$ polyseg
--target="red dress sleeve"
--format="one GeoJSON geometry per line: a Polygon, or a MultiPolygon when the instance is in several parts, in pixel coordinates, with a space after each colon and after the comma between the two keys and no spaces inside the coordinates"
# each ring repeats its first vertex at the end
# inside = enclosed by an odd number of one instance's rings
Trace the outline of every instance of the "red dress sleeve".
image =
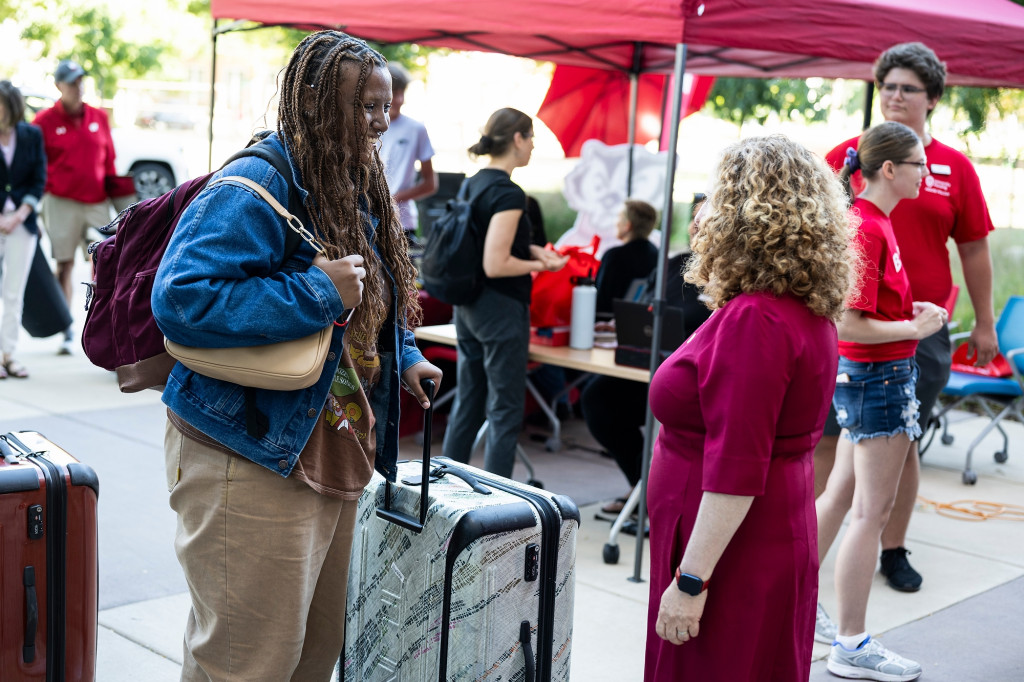
{"type": "Polygon", "coordinates": [[[732,301],[720,313],[726,313],[731,306],[737,306],[727,320],[723,319],[720,329],[729,333],[718,335],[698,369],[699,398],[706,431],[702,485],[705,491],[744,496],[757,496],[764,493],[781,407],[791,379],[794,352],[790,335],[800,330],[787,329],[792,325],[764,308],[767,299],[760,297],[741,297],[732,301]]]}

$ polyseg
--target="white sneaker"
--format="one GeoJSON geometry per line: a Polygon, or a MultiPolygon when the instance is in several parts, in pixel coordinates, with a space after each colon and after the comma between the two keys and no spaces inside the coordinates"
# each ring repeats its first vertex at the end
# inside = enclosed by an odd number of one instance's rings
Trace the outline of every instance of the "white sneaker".
{"type": "Polygon", "coordinates": [[[58,350],[57,354],[63,356],[68,355],[72,355],[73,341],[72,339],[65,338],[62,342],[58,350]]]}
{"type": "Polygon", "coordinates": [[[827,664],[827,669],[835,675],[846,678],[875,680],[883,682],[906,682],[917,679],[922,673],[922,667],[916,662],[902,657],[886,648],[878,641],[869,637],[858,649],[848,650],[837,642],[833,643],[831,652],[827,664]]]}
{"type": "Polygon", "coordinates": [[[814,641],[831,645],[834,641],[837,634],[837,626],[824,609],[819,601],[817,608],[814,635],[814,641]]]}

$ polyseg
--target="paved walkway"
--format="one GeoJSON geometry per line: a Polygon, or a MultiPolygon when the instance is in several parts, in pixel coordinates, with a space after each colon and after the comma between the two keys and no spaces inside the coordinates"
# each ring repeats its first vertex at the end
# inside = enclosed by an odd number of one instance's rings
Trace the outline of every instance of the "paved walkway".
{"type": "MultiPolygon", "coordinates": [[[[81,353],[68,357],[55,356],[58,339],[24,340],[19,356],[33,374],[28,381],[0,381],[0,432],[36,429],[96,469],[100,482],[100,625],[97,679],[101,682],[169,682],[179,678],[181,639],[188,602],[185,584],[172,550],[175,518],[168,507],[162,458],[163,410],[155,391],[122,396],[112,375],[91,366],[81,353]]],[[[916,511],[908,544],[925,581],[922,591],[907,595],[890,590],[877,576],[868,611],[869,628],[889,646],[922,662],[928,682],[1003,681],[1024,680],[1024,522],[1005,516],[975,523],[942,515],[924,503],[916,511]]],[[[616,682],[641,680],[648,583],[632,583],[634,539],[622,535],[620,564],[607,565],[600,559],[609,524],[593,520],[597,502],[621,495],[627,486],[612,461],[599,455],[579,419],[566,423],[566,450],[549,454],[526,431],[521,438],[547,488],[571,495],[582,507],[584,520],[579,539],[572,681],[616,682]]],[[[966,445],[982,424],[977,418],[954,423],[955,442],[949,447],[935,442],[923,460],[921,496],[944,504],[965,498],[1024,506],[1024,426],[1010,423],[1010,459],[1004,464],[994,463],[995,437],[984,442],[975,456],[978,485],[968,488],[959,481],[966,445]]],[[[835,611],[831,556],[822,572],[821,597],[828,610],[835,611]]],[[[418,457],[421,449],[410,439],[403,440],[403,456],[418,457]]],[[[833,679],[817,661],[811,679],[833,679]]],[[[825,645],[815,645],[816,660],[828,654],[825,645]]],[[[525,472],[517,467],[516,478],[525,479],[525,472]]]]}

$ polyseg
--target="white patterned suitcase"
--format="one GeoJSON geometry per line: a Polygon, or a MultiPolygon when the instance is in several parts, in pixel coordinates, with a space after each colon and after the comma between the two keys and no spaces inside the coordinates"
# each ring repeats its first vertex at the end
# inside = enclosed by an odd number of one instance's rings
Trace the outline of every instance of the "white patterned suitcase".
{"type": "MultiPolygon", "coordinates": [[[[397,485],[388,485],[377,473],[361,496],[349,574],[345,648],[341,661],[340,679],[346,682],[406,682],[483,680],[509,682],[568,681],[572,636],[575,550],[580,513],[572,500],[440,457],[429,462],[432,473],[425,502],[421,507],[422,461],[399,462],[397,485]]],[[[429,456],[429,414],[423,448],[429,456]]]]}

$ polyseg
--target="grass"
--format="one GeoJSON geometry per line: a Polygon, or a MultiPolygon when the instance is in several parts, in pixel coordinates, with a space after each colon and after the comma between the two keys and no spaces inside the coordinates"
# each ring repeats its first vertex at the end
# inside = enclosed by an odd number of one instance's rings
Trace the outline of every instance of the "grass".
{"type": "MultiPolygon", "coordinates": [[[[997,319],[1008,298],[1015,295],[1024,295],[1024,230],[1008,228],[1000,228],[989,234],[989,244],[993,267],[993,292],[994,308],[997,319]]],[[[968,331],[973,328],[975,317],[973,308],[965,285],[959,257],[956,248],[951,243],[950,247],[952,272],[954,281],[961,289],[953,315],[953,320],[957,322],[956,331],[968,331]]]]}

